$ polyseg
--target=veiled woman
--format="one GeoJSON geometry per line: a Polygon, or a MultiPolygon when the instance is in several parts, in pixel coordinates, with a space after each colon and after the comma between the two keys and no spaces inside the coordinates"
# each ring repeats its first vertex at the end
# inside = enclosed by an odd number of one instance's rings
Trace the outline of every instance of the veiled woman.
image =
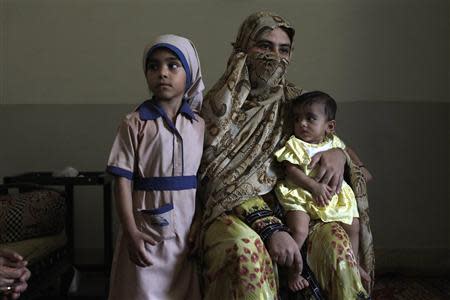
{"type": "MultiPolygon", "coordinates": [[[[266,201],[277,180],[284,175],[275,162],[273,153],[280,148],[292,133],[289,117],[290,100],[301,94],[302,90],[287,82],[285,76],[292,55],[294,30],[284,18],[271,13],[260,12],[250,15],[241,26],[224,74],[206,96],[202,113],[206,123],[205,149],[200,174],[201,178],[200,195],[203,204],[202,241],[202,252],[204,267],[204,299],[278,299],[278,282],[275,264],[290,266],[303,263],[297,246],[287,231],[287,227],[276,216],[266,201]]],[[[356,263],[341,258],[340,251],[351,251],[347,234],[335,223],[320,223],[312,227],[308,245],[308,264],[315,273],[320,284],[329,299],[364,299],[368,296],[361,283],[356,263]]],[[[317,168],[318,179],[335,187],[342,181],[345,165],[352,166],[349,156],[341,150],[333,149],[317,155],[313,161],[317,168]]],[[[361,242],[363,260],[362,265],[373,275],[373,259],[370,235],[361,242]]],[[[368,222],[363,211],[361,222],[364,235],[371,234],[367,230],[368,222]]],[[[363,187],[365,183],[356,176],[363,187]]]]}

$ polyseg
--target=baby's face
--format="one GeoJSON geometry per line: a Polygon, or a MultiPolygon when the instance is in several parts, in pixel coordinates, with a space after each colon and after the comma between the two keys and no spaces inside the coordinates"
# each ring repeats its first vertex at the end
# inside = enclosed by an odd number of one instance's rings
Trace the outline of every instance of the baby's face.
{"type": "Polygon", "coordinates": [[[309,105],[298,105],[294,107],[294,133],[296,137],[308,143],[316,144],[321,143],[332,128],[330,126],[332,121],[328,121],[325,111],[324,103],[313,103],[309,105]]]}

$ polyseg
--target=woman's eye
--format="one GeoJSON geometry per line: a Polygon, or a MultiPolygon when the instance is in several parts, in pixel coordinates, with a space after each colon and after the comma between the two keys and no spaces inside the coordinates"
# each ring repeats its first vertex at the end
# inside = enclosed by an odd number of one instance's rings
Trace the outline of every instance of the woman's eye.
{"type": "Polygon", "coordinates": [[[170,65],[169,63],[169,68],[175,70],[179,68],[181,66],[175,63],[171,63],[170,65]]]}
{"type": "Polygon", "coordinates": [[[270,45],[266,44],[260,44],[259,47],[260,49],[265,50],[269,50],[270,49],[270,45]]]}
{"type": "Polygon", "coordinates": [[[280,48],[280,50],[279,50],[281,54],[286,54],[287,56],[290,52],[290,49],[288,48],[280,48]]]}

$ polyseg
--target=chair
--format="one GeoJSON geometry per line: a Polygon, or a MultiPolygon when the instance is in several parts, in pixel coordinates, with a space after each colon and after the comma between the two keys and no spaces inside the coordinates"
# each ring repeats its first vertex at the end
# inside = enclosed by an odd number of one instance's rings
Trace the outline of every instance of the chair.
{"type": "Polygon", "coordinates": [[[21,299],[44,299],[48,296],[62,295],[66,294],[74,272],[72,266],[72,250],[68,245],[68,240],[65,229],[67,225],[66,210],[66,199],[63,193],[55,189],[28,183],[0,184],[0,248],[7,248],[15,251],[22,255],[29,262],[28,267],[32,274],[28,282],[28,289],[21,297],[21,299]]]}

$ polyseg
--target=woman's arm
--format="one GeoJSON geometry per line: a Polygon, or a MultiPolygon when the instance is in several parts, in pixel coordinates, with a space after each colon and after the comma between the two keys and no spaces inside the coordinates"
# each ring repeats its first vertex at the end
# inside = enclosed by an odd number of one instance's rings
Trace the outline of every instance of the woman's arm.
{"type": "Polygon", "coordinates": [[[327,184],[323,184],[316,181],[312,178],[308,176],[300,169],[295,165],[285,160],[283,163],[285,167],[287,177],[289,181],[298,186],[308,191],[312,194],[314,201],[320,206],[326,206],[331,199],[333,195],[333,191],[327,184]]]}
{"type": "Polygon", "coordinates": [[[360,167],[366,181],[367,182],[373,179],[373,177],[372,175],[361,160],[355,152],[350,147],[346,147],[346,150],[353,162],[355,164],[360,167]]]}
{"type": "Polygon", "coordinates": [[[287,231],[288,229],[281,221],[281,220],[274,216],[274,213],[263,199],[259,197],[255,197],[246,201],[234,209],[235,214],[255,231],[257,232],[265,244],[274,262],[283,265],[290,267],[293,266],[300,266],[302,262],[300,251],[295,241],[287,231]]]}
{"type": "Polygon", "coordinates": [[[148,243],[152,245],[157,245],[156,241],[146,234],[138,230],[133,213],[132,200],[131,181],[124,177],[116,177],[115,183],[115,195],[117,206],[118,215],[123,228],[123,233],[128,245],[128,250],[130,258],[135,264],[141,267],[145,267],[151,265],[151,263],[147,252],[145,248],[145,243],[148,243]]]}

